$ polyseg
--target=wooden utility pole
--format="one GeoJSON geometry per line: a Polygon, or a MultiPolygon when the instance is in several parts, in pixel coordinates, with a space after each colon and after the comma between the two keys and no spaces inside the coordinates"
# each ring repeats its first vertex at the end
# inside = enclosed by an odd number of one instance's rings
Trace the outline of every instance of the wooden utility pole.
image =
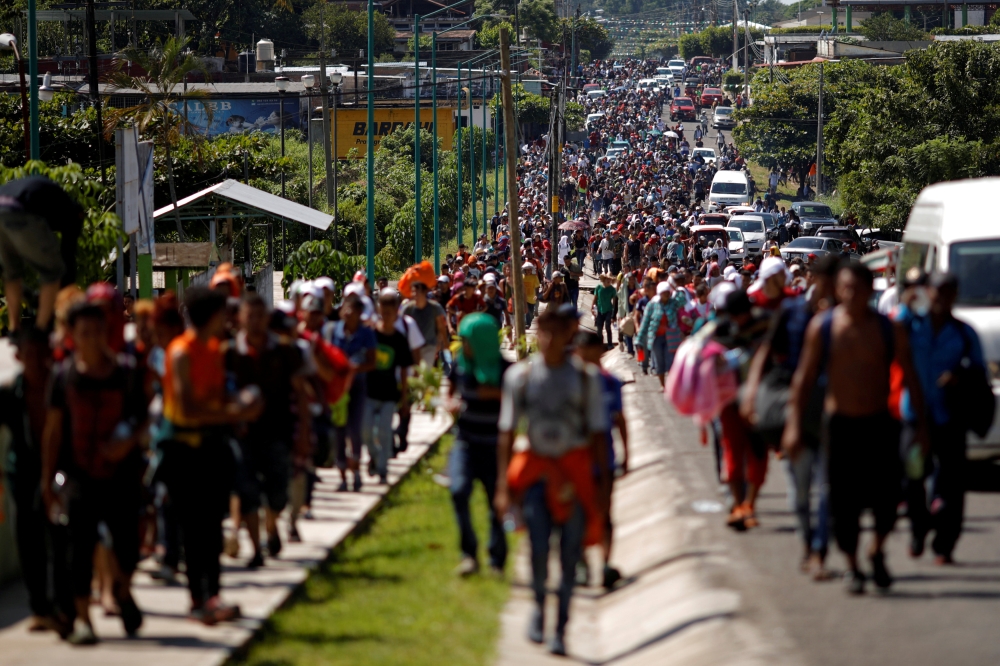
{"type": "Polygon", "coordinates": [[[501,27],[499,37],[501,57],[502,81],[502,98],[504,118],[505,150],[507,184],[511,255],[511,275],[513,283],[515,347],[520,361],[524,353],[520,341],[525,334],[525,295],[522,271],[520,250],[521,242],[518,216],[519,208],[519,199],[516,164],[518,153],[512,89],[512,76],[508,34],[506,27],[501,27]]]}

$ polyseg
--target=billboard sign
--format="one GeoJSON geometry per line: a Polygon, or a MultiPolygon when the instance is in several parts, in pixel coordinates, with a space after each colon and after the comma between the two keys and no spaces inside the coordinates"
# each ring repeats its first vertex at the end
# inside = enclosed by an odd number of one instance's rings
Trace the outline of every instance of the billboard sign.
{"type": "MultiPolygon", "coordinates": [[[[337,108],[336,143],[337,158],[346,158],[352,149],[356,149],[356,157],[364,159],[366,155],[367,143],[367,108],[351,109],[337,108]]],[[[398,129],[410,128],[413,124],[415,112],[413,107],[407,108],[376,108],[374,112],[375,126],[374,139],[376,150],[383,137],[398,129]]],[[[441,149],[451,150],[455,131],[454,109],[438,107],[437,111],[438,131],[441,149]]],[[[432,109],[421,109],[421,130],[429,132],[433,131],[432,120],[432,109]]]]}
{"type": "MultiPolygon", "coordinates": [[[[280,133],[282,109],[280,97],[270,97],[263,98],[222,98],[178,100],[169,104],[178,115],[186,116],[188,122],[207,136],[214,137],[229,134],[243,134],[259,131],[274,134],[280,133]]],[[[308,98],[290,94],[284,101],[284,129],[297,129],[305,131],[308,112],[308,98]]]]}

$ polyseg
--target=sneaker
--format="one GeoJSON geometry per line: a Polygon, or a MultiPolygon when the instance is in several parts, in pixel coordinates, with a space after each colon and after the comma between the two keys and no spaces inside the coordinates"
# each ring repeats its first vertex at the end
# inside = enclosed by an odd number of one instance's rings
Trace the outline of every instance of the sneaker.
{"type": "Polygon", "coordinates": [[[172,567],[162,564],[159,569],[155,570],[150,573],[151,578],[162,581],[169,586],[176,586],[180,584],[179,580],[177,578],[177,571],[172,567]]]}
{"type": "Polygon", "coordinates": [[[341,481],[341,482],[337,488],[336,492],[347,492],[348,490],[348,486],[346,478],[345,479],[341,481]]]}
{"type": "Polygon", "coordinates": [[[276,559],[282,550],[282,543],[279,535],[275,534],[268,537],[267,546],[269,556],[276,559]]]}
{"type": "Polygon", "coordinates": [[[542,608],[536,607],[533,611],[529,623],[528,632],[527,636],[529,641],[538,644],[544,643],[544,614],[542,608]]]}
{"type": "Polygon", "coordinates": [[[134,637],[143,623],[143,614],[136,604],[133,598],[130,596],[125,599],[118,602],[121,610],[121,616],[126,635],[130,637],[134,637]]]}
{"type": "Polygon", "coordinates": [[[467,577],[478,573],[479,569],[478,561],[472,557],[467,555],[464,556],[455,570],[456,574],[462,577],[467,577]]]}
{"type": "Polygon", "coordinates": [[[737,531],[741,532],[746,530],[745,517],[741,506],[734,506],[727,520],[727,526],[737,531]]]}
{"type": "Polygon", "coordinates": [[[849,572],[845,575],[846,587],[848,593],[852,595],[860,595],[864,593],[866,580],[864,574],[858,570],[849,572]]]}
{"type": "Polygon", "coordinates": [[[66,639],[71,645],[80,646],[87,646],[96,645],[99,641],[90,624],[79,619],[74,622],[74,630],[66,639]]]}
{"type": "Polygon", "coordinates": [[[387,485],[389,484],[387,474],[382,474],[380,475],[379,476],[379,483],[383,485],[387,485]]]}
{"type": "Polygon", "coordinates": [[[615,585],[622,577],[620,572],[616,569],[607,565],[605,565],[603,573],[603,587],[608,590],[613,589],[615,585]]]}
{"type": "Polygon", "coordinates": [[[241,616],[241,611],[239,605],[230,605],[224,604],[219,596],[212,597],[205,605],[204,610],[205,614],[209,615],[214,619],[214,623],[231,621],[241,616]]]}
{"type": "Polygon", "coordinates": [[[246,567],[248,569],[253,570],[264,566],[264,559],[262,554],[260,551],[256,551],[251,559],[247,562],[246,567]]]}
{"type": "Polygon", "coordinates": [[[192,608],[189,614],[189,618],[193,621],[197,622],[206,626],[214,626],[217,622],[214,613],[208,612],[204,605],[193,607],[192,608]]]}
{"type": "Polygon", "coordinates": [[[353,486],[353,491],[358,492],[362,489],[362,481],[359,473],[355,473],[354,477],[353,486]]]}
{"type": "Polygon", "coordinates": [[[880,591],[886,591],[891,587],[893,580],[885,565],[885,558],[884,553],[879,552],[871,556],[870,559],[873,569],[873,580],[880,591]]]}
{"type": "Polygon", "coordinates": [[[556,632],[550,641],[549,646],[549,652],[554,655],[559,656],[566,656],[567,653],[563,634],[560,632],[556,632]]]}
{"type": "Polygon", "coordinates": [[[288,539],[289,543],[301,543],[302,541],[301,537],[296,526],[293,522],[290,526],[288,539]]]}

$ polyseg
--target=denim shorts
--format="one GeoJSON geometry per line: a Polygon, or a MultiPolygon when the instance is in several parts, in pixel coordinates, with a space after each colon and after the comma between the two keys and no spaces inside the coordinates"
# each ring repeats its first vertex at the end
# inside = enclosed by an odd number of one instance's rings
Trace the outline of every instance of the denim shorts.
{"type": "Polygon", "coordinates": [[[0,208],[0,266],[4,280],[23,280],[26,265],[37,271],[42,284],[59,282],[65,271],[65,267],[60,250],[60,242],[56,234],[42,217],[18,210],[0,208]]]}

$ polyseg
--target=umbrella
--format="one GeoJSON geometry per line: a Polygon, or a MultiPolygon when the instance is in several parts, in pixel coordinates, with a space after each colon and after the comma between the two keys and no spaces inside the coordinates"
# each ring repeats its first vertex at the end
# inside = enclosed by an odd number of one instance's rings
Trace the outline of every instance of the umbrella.
{"type": "Polygon", "coordinates": [[[587,222],[580,220],[574,220],[565,222],[559,225],[558,230],[569,230],[573,231],[578,230],[585,230],[589,228],[589,224],[587,222]]]}
{"type": "Polygon", "coordinates": [[[663,133],[661,131],[657,130],[653,130],[649,133],[653,136],[662,136],[663,133]]]}
{"type": "Polygon", "coordinates": [[[676,132],[672,131],[667,131],[669,132],[666,132],[665,136],[669,138],[675,138],[673,139],[679,138],[679,136],[676,132]]]}

